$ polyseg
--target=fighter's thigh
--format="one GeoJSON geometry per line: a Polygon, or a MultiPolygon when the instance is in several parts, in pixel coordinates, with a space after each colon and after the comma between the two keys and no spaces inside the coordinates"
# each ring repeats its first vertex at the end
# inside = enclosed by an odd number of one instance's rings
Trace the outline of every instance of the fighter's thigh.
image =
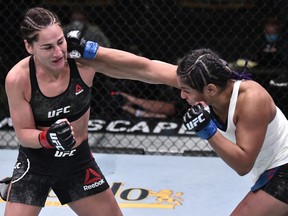
{"type": "Polygon", "coordinates": [[[6,202],[5,213],[4,215],[7,216],[20,216],[18,215],[25,216],[38,216],[41,210],[41,207],[40,207],[29,205],[18,203],[16,203],[6,202]]]}
{"type": "Polygon", "coordinates": [[[249,215],[250,216],[267,215],[280,216],[288,214],[288,205],[280,201],[268,194],[262,190],[258,190],[257,192],[249,192],[246,196],[239,204],[232,213],[231,215],[234,216],[245,216],[249,215]]]}
{"type": "Polygon", "coordinates": [[[75,212],[79,215],[92,216],[104,215],[107,216],[122,216],[121,210],[120,209],[112,192],[110,188],[98,194],[97,194],[69,203],[68,204],[69,207],[75,212]]]}
{"type": "Polygon", "coordinates": [[[12,179],[9,188],[8,192],[7,201],[14,203],[20,203],[28,205],[43,207],[47,198],[51,182],[52,182],[52,178],[44,175],[39,174],[31,173],[29,159],[25,155],[20,153],[16,164],[14,168],[12,179]]]}

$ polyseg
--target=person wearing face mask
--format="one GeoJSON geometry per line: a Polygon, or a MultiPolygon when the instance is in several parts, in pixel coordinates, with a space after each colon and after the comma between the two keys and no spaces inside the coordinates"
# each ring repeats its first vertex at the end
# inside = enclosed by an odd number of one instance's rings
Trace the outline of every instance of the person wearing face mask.
{"type": "Polygon", "coordinates": [[[89,22],[84,12],[80,9],[73,9],[71,15],[71,19],[70,23],[66,26],[62,27],[65,34],[73,30],[77,30],[81,31],[85,39],[92,41],[97,41],[99,45],[106,47],[111,47],[111,43],[109,39],[105,34],[102,29],[98,26],[89,22]]]}
{"type": "Polygon", "coordinates": [[[269,34],[271,33],[265,33],[265,38],[267,43],[265,48],[264,49],[265,52],[276,52],[277,50],[275,46],[275,44],[278,40],[279,36],[277,33],[273,34],[274,33],[269,34]]]}
{"type": "Polygon", "coordinates": [[[263,26],[263,33],[255,38],[252,44],[246,48],[245,55],[245,60],[241,58],[237,60],[236,65],[240,67],[243,67],[247,58],[248,62],[248,66],[266,69],[267,68],[271,69],[283,67],[283,63],[280,51],[280,40],[281,24],[277,17],[273,15],[269,15],[264,19],[263,26]]]}
{"type": "Polygon", "coordinates": [[[281,57],[283,64],[283,66],[278,76],[274,78],[269,81],[270,86],[287,88],[288,86],[288,44],[287,40],[288,36],[288,16],[287,12],[288,8],[288,5],[286,0],[274,0],[276,6],[277,4],[279,20],[280,19],[283,26],[281,33],[281,41],[279,52],[281,53],[281,57]]]}
{"type": "Polygon", "coordinates": [[[264,44],[263,49],[258,52],[256,57],[259,67],[264,68],[278,68],[282,67],[282,61],[280,52],[279,48],[280,42],[280,36],[281,26],[280,22],[276,16],[268,16],[267,17],[264,22],[263,31],[264,29],[264,35],[262,36],[264,44]]]}

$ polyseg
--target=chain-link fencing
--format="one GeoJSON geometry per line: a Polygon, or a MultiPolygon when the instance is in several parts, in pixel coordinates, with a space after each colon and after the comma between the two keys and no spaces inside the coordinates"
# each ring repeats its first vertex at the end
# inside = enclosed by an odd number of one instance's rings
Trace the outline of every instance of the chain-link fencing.
{"type": "MultiPolygon", "coordinates": [[[[81,1],[73,0],[45,0],[17,1],[12,0],[1,4],[1,47],[0,124],[0,147],[5,148],[16,148],[18,144],[13,129],[5,93],[5,77],[10,68],[27,55],[20,32],[20,23],[26,10],[31,7],[38,6],[44,6],[57,13],[62,22],[65,33],[74,28],[80,28],[87,40],[97,40],[100,45],[129,51],[152,59],[156,59],[176,64],[187,51],[203,47],[208,47],[216,51],[228,62],[230,67],[236,70],[242,70],[247,61],[249,70],[255,80],[265,87],[285,114],[288,115],[285,79],[288,49],[286,44],[287,38],[288,3],[284,0],[263,1],[243,0],[135,0],[86,0],[81,1]],[[279,81],[279,75],[282,87],[276,86],[279,81]],[[275,81],[273,86],[270,81],[275,81]]],[[[96,74],[93,87],[93,97],[91,107],[91,117],[89,123],[89,138],[92,149],[99,152],[133,153],[138,154],[172,154],[195,155],[215,155],[206,141],[201,140],[193,133],[185,131],[182,122],[182,116],[188,106],[185,101],[181,100],[179,90],[166,86],[145,84],[137,81],[119,80],[96,74]],[[140,103],[129,103],[129,108],[123,110],[122,106],[128,102],[114,92],[125,92],[140,103]]]]}

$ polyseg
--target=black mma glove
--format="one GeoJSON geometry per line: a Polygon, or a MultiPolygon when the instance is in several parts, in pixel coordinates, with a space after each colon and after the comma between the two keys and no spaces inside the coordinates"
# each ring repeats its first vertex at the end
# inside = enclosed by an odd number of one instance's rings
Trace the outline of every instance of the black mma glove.
{"type": "Polygon", "coordinates": [[[79,30],[74,30],[69,32],[68,32],[66,36],[67,43],[67,47],[69,54],[70,58],[78,58],[82,57],[88,59],[94,59],[96,56],[99,46],[97,42],[87,41],[86,41],[79,30]]]}
{"type": "Polygon", "coordinates": [[[72,149],[76,142],[72,134],[71,128],[67,121],[63,121],[61,122],[57,122],[51,125],[51,127],[46,130],[41,132],[38,137],[40,144],[44,147],[42,148],[49,149],[56,148],[56,149],[61,151],[68,150],[72,149]]]}
{"type": "Polygon", "coordinates": [[[200,138],[207,140],[213,136],[217,131],[217,127],[211,118],[209,112],[204,108],[202,104],[197,104],[188,109],[186,113],[183,118],[185,127],[189,130],[195,131],[200,138]]]}

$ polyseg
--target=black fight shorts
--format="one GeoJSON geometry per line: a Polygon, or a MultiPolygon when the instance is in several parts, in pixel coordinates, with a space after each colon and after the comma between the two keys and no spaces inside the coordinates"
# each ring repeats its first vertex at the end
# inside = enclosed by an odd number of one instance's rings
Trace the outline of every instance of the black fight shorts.
{"type": "Polygon", "coordinates": [[[258,180],[252,188],[251,190],[254,191],[261,189],[275,198],[287,204],[288,204],[288,164],[287,164],[268,170],[261,175],[258,180]]]}
{"type": "MultiPolygon", "coordinates": [[[[62,205],[96,194],[100,193],[108,189],[109,185],[94,159],[92,155],[87,141],[83,143],[73,151],[73,156],[54,159],[54,155],[59,155],[55,149],[53,154],[49,155],[45,158],[34,158],[35,154],[31,156],[29,152],[36,149],[24,149],[20,149],[16,164],[14,168],[11,185],[11,189],[9,193],[7,201],[37,206],[44,207],[49,191],[52,189],[57,196],[62,205]],[[43,160],[46,162],[44,167],[39,166],[42,164],[43,160]],[[37,160],[39,160],[41,159],[40,165],[37,165],[37,160]],[[25,152],[32,157],[27,156],[25,152]],[[50,165],[51,170],[48,169],[50,165]],[[91,158],[88,161],[87,158],[91,158]]],[[[47,151],[44,148],[40,150],[47,151]]]]}

